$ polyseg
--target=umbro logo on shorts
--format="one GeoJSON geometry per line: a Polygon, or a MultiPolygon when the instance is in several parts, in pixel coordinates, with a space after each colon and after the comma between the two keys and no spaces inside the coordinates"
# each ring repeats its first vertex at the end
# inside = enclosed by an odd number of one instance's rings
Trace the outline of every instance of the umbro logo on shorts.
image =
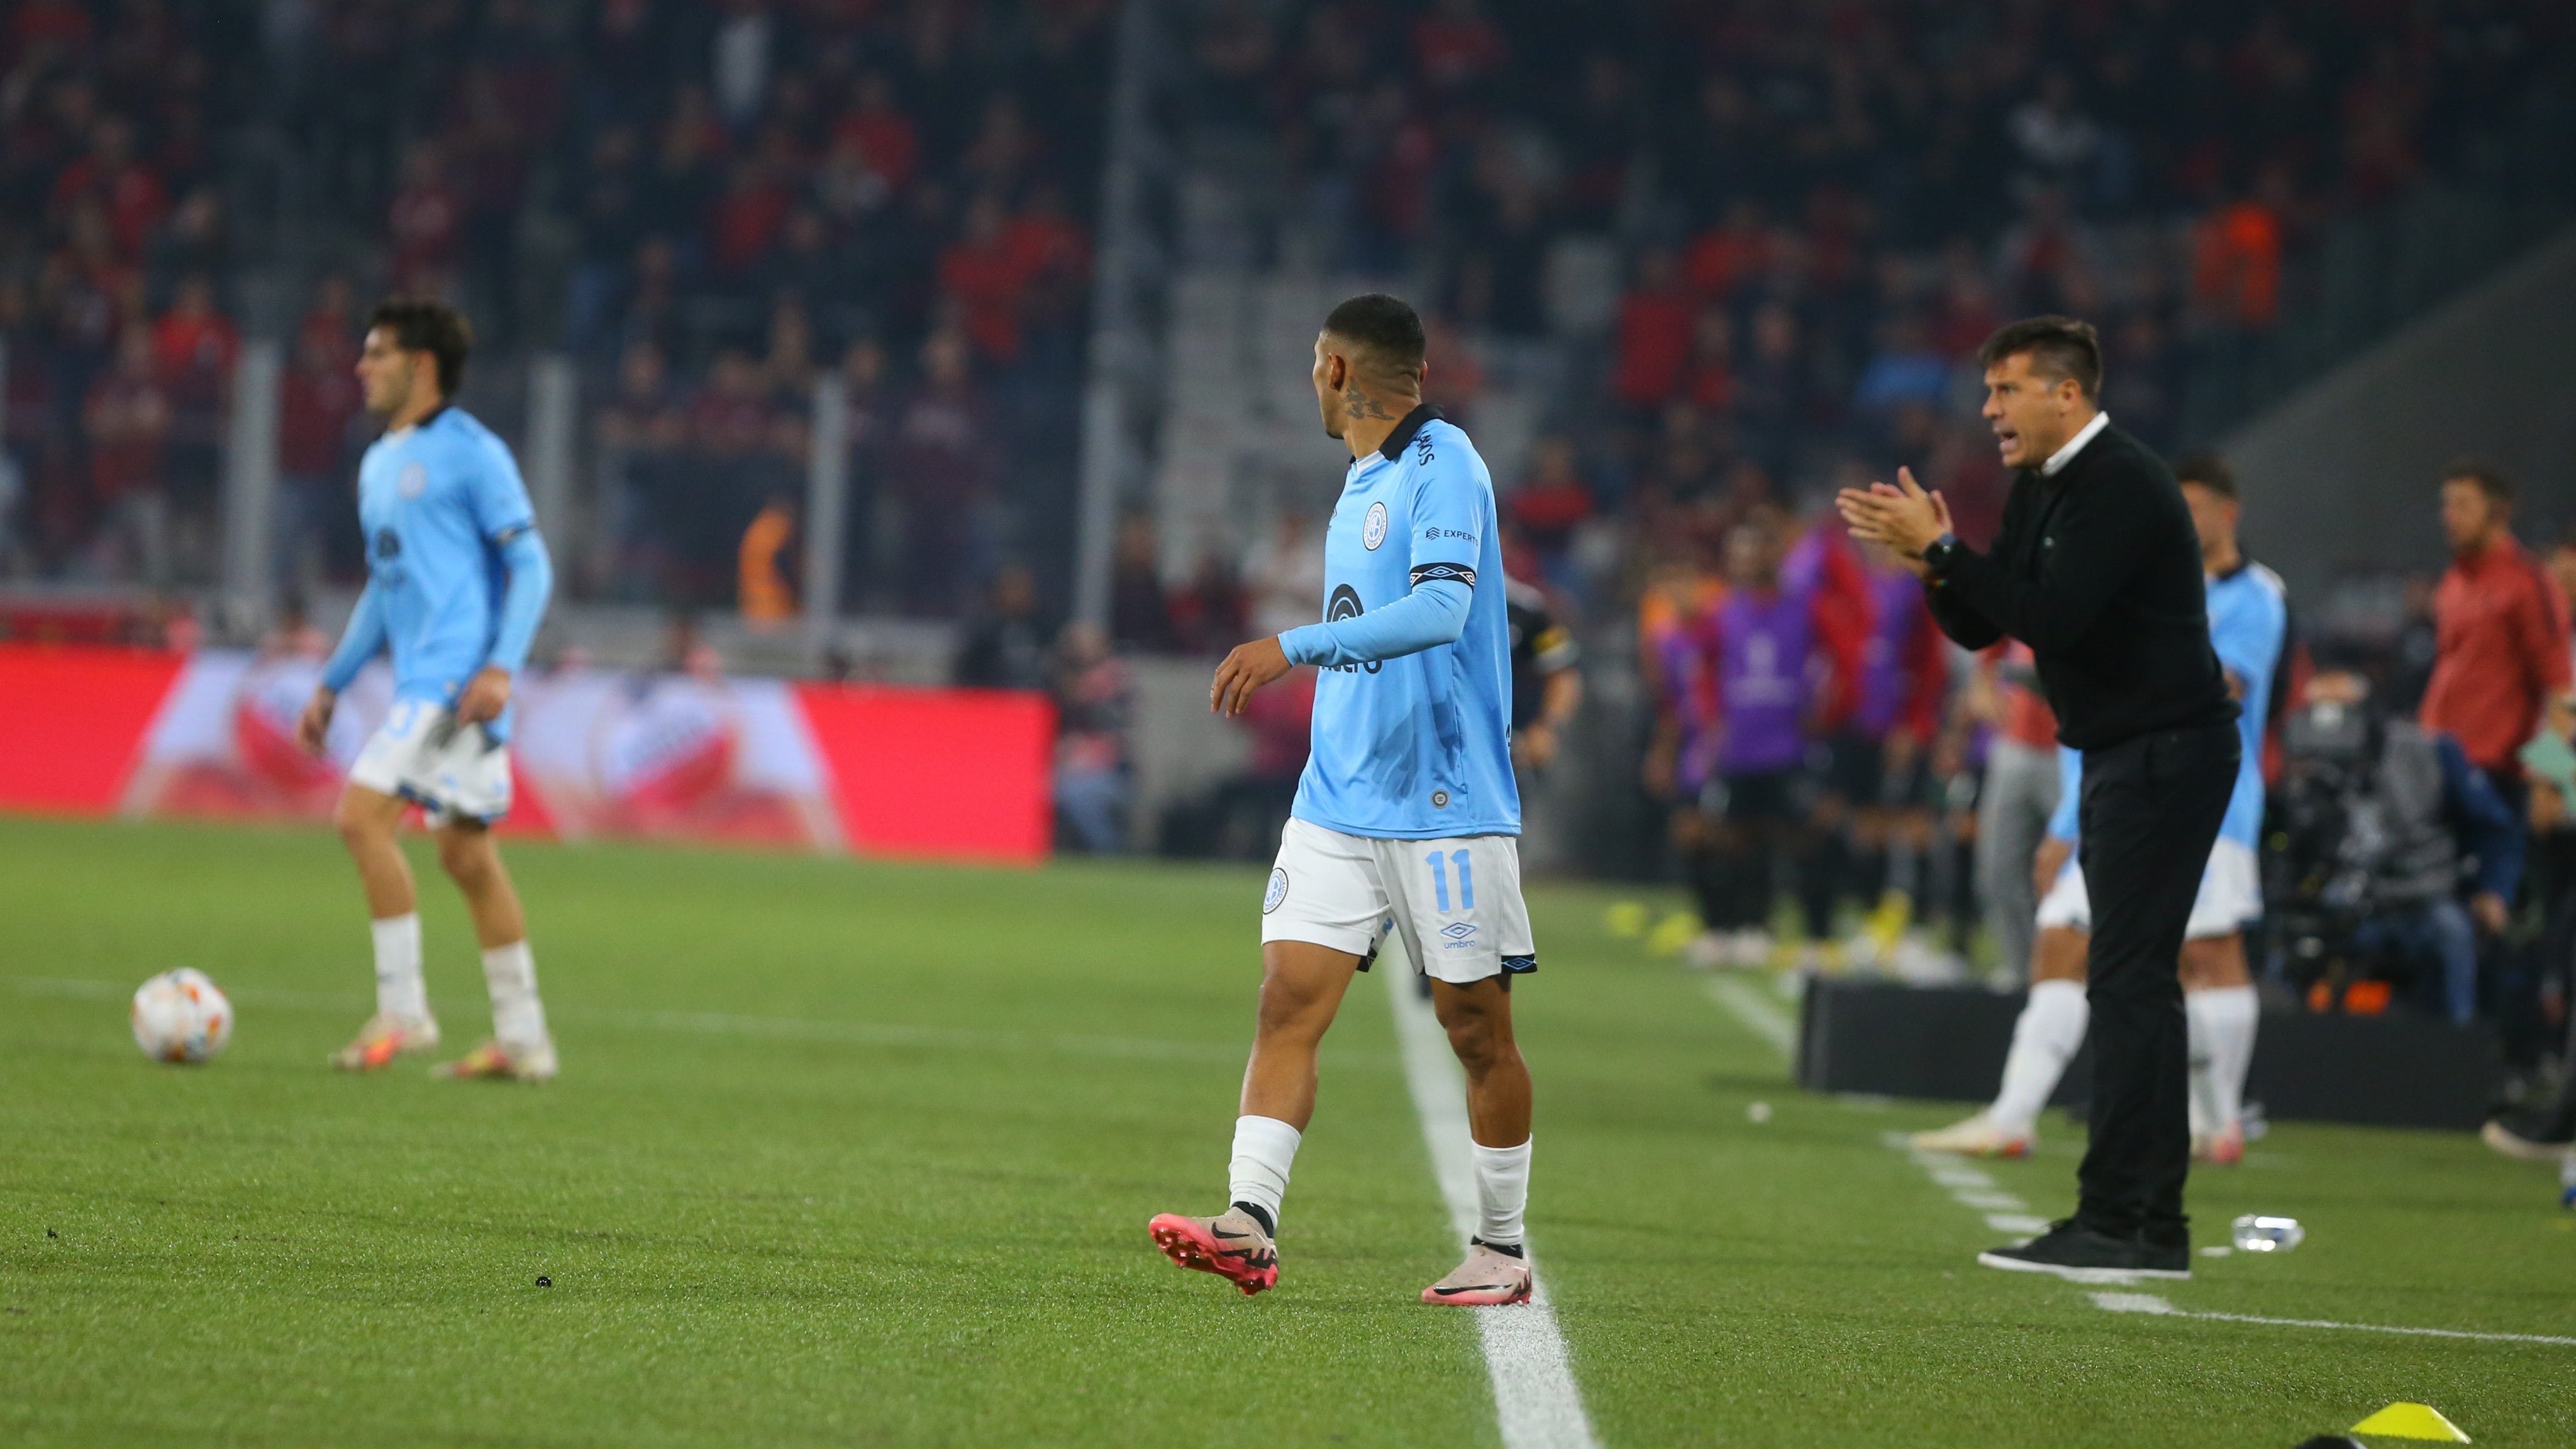
{"type": "Polygon", "coordinates": [[[1275,867],[1269,879],[1263,902],[1262,910],[1265,915],[1273,912],[1283,903],[1289,888],[1289,876],[1283,867],[1275,867]]]}
{"type": "Polygon", "coordinates": [[[1448,940],[1451,948],[1463,948],[1470,944],[1477,932],[1477,926],[1471,922],[1461,921],[1452,923],[1441,928],[1440,934],[1448,940]]]}

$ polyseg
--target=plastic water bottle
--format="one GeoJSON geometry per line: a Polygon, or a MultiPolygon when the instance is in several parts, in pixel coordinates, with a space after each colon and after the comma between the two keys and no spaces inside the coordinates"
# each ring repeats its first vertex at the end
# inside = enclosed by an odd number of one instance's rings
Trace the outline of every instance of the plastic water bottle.
{"type": "Polygon", "coordinates": [[[2571,1150],[2563,1157],[2561,1174],[2562,1206],[2576,1210],[2576,1150],[2571,1150]]]}
{"type": "Polygon", "coordinates": [[[2285,1217],[2248,1214],[2235,1219],[2232,1224],[2233,1241],[2237,1251],[2251,1253],[2286,1252],[2298,1246],[2304,1239],[2304,1229],[2297,1220],[2285,1217]]]}

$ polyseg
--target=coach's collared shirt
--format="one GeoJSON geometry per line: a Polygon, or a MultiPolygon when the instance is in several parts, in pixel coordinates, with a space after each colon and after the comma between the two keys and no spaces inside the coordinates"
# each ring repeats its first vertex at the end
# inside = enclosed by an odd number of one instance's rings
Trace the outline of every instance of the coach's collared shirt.
{"type": "Polygon", "coordinates": [[[2097,411],[2091,421],[2041,465],[2040,471],[2043,476],[2054,477],[2090,442],[2111,424],[2107,411],[2097,411]]]}

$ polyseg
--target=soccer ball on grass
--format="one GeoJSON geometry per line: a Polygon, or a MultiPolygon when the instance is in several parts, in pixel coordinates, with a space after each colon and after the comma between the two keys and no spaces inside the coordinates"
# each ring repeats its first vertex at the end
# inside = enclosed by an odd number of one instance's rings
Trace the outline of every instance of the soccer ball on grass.
{"type": "Polygon", "coordinates": [[[131,1008],[131,1027],[137,1046],[151,1059],[172,1064],[203,1063],[219,1053],[229,1040],[234,1014],[227,998],[203,972],[184,966],[150,978],[136,991],[131,1008]]]}

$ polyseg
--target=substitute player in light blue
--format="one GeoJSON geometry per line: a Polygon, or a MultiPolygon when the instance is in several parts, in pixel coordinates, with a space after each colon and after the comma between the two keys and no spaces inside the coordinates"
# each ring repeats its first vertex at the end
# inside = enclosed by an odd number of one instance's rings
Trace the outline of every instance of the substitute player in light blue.
{"type": "Polygon", "coordinates": [[[426,1001],[414,882],[395,835],[407,806],[419,806],[435,833],[442,865],[465,897],[478,937],[494,1015],[495,1038],[440,1071],[449,1076],[544,1081],[557,1072],[518,899],[489,830],[510,808],[511,779],[507,742],[512,681],[524,664],[551,589],[551,569],[524,485],[507,447],[476,419],[451,405],[470,346],[470,330],[459,312],[435,301],[395,300],[375,308],[357,368],[368,408],[388,425],[360,463],[359,504],[370,578],[299,726],[304,747],[319,752],[340,694],[379,651],[390,651],[395,684],[390,714],[360,752],[336,810],[336,823],[361,876],[373,923],[379,1009],[332,1062],[355,1072],[380,1069],[397,1056],[434,1047],[440,1037],[426,1001]]]}
{"type": "MultiPolygon", "coordinates": [[[[2242,1099],[2257,1026],[2257,1003],[2246,961],[2243,932],[2263,914],[2257,848],[2264,805],[2263,730],[2288,639],[2286,588],[2274,571],[2244,558],[2237,541],[2240,492],[2229,468],[2213,455],[2179,461],[2175,468],[2202,547],[2212,645],[2241,709],[2242,754],[2239,775],[2192,908],[2180,962],[2190,1053],[2190,1116],[2195,1154],[2226,1165],[2240,1161],[2243,1153],[2242,1099]]],[[[1916,1136],[1917,1147],[1998,1156],[2023,1156],[2035,1140],[2035,1121],[2088,1030],[2084,944],[2090,933],[2089,900],[2077,855],[2082,753],[2060,748],[2061,794],[2040,859],[2043,878],[2031,993],[2018,1022],[1997,1099],[1987,1110],[1951,1127],[1916,1136]]]]}
{"type": "Polygon", "coordinates": [[[1316,341],[1312,376],[1325,426],[1354,456],[1327,531],[1323,621],[1236,648],[1217,669],[1210,700],[1218,713],[1239,714],[1253,692],[1303,663],[1319,667],[1311,752],[1262,904],[1263,978],[1257,1035],[1240,1098],[1227,1211],[1209,1219],[1162,1214],[1149,1227],[1174,1262],[1226,1276],[1249,1295],[1276,1284],[1278,1210],[1316,1093],[1317,1051],[1355,972],[1367,969],[1391,929],[1429,981],[1435,1010],[1465,1071],[1482,1219],[1460,1267],[1422,1293],[1426,1303],[1523,1303],[1532,1292],[1522,1233],[1530,1150],[1531,1081],[1513,1039],[1508,982],[1537,964],[1519,878],[1520,803],[1510,760],[1510,637],[1492,480],[1466,435],[1421,402],[1425,341],[1421,321],[1404,301],[1372,293],[1337,306],[1316,341]]]}

